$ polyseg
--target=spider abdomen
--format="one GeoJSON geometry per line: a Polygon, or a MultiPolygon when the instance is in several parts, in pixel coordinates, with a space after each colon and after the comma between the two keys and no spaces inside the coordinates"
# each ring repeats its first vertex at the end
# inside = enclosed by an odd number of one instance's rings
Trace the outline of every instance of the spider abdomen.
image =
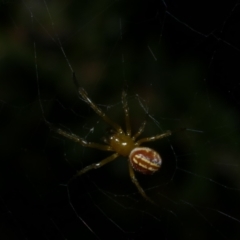
{"type": "Polygon", "coordinates": [[[158,171],[161,166],[162,162],[162,160],[160,156],[157,152],[150,148],[144,147],[137,147],[133,149],[130,154],[129,157],[130,162],[134,170],[140,172],[144,174],[152,174],[157,171],[158,171]]]}

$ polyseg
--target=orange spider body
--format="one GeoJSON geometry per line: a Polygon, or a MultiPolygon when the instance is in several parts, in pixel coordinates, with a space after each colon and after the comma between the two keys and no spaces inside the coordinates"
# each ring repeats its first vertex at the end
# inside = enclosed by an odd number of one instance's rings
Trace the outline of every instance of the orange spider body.
{"type": "Polygon", "coordinates": [[[141,143],[155,141],[169,136],[173,133],[170,131],[150,137],[142,138],[138,140],[137,139],[143,132],[146,124],[145,120],[142,125],[136,133],[132,135],[131,131],[131,127],[129,115],[129,111],[127,99],[127,95],[125,90],[123,90],[122,95],[122,103],[125,116],[126,131],[123,130],[120,125],[119,125],[110,119],[88,96],[87,92],[82,88],[80,87],[74,73],[73,78],[75,84],[78,89],[78,92],[80,96],[107,124],[111,126],[112,130],[111,129],[112,135],[104,142],[107,144],[101,144],[87,141],[72,133],[67,132],[59,128],[55,128],[49,124],[51,129],[64,137],[76,142],[85,147],[95,148],[99,150],[106,151],[114,152],[113,154],[99,162],[91,164],[79,171],[77,173],[74,177],[80,176],[89,171],[90,170],[99,168],[121,156],[128,157],[129,161],[128,160],[130,178],[137,188],[140,194],[147,200],[154,203],[146,194],[140,185],[135,175],[134,170],[140,172],[144,174],[152,174],[157,171],[158,171],[162,163],[162,160],[160,156],[157,152],[150,148],[144,147],[140,147],[141,143]]]}
{"type": "Polygon", "coordinates": [[[130,137],[122,133],[117,133],[113,135],[112,135],[109,140],[109,144],[113,149],[115,151],[121,155],[126,157],[129,156],[130,152],[136,147],[133,139],[130,137]]]}

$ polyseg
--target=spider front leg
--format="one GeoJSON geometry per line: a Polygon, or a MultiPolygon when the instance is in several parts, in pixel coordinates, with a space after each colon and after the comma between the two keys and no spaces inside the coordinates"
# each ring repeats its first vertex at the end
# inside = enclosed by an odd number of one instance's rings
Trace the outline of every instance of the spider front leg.
{"type": "Polygon", "coordinates": [[[97,114],[108,124],[119,133],[123,133],[123,132],[122,128],[118,124],[113,121],[97,106],[89,97],[86,91],[81,87],[80,86],[76,78],[75,73],[73,73],[73,79],[74,83],[78,90],[79,95],[83,98],[83,99],[94,111],[97,114]]]}
{"type": "Polygon", "coordinates": [[[135,173],[129,161],[129,169],[130,177],[132,181],[137,188],[139,192],[142,196],[143,197],[148,201],[155,205],[157,204],[149,198],[146,194],[142,187],[140,185],[135,175],[135,173]]]}
{"type": "Polygon", "coordinates": [[[81,145],[85,147],[95,148],[100,150],[107,151],[113,151],[112,147],[108,145],[100,144],[92,142],[88,142],[76,135],[72,133],[70,133],[59,128],[56,128],[51,126],[51,130],[55,131],[57,133],[62,136],[80,144],[81,145]]]}
{"type": "Polygon", "coordinates": [[[127,89],[126,84],[125,86],[122,93],[122,104],[124,112],[125,117],[125,121],[126,131],[127,136],[131,136],[131,127],[130,123],[129,108],[127,98],[127,91],[126,87],[127,89]]]}
{"type": "Polygon", "coordinates": [[[149,137],[143,138],[137,141],[136,144],[138,146],[140,146],[142,143],[147,142],[155,141],[169,136],[173,134],[172,133],[171,131],[166,131],[165,133],[153,136],[154,137],[149,137]]]}

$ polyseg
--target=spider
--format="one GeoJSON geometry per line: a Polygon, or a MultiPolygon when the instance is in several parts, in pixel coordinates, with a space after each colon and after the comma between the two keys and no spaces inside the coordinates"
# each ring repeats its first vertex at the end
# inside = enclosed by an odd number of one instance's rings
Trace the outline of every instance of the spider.
{"type": "Polygon", "coordinates": [[[72,133],[63,130],[59,128],[50,128],[64,137],[76,142],[85,147],[94,148],[99,150],[113,152],[113,154],[99,162],[88,165],[76,173],[72,179],[80,176],[93,169],[97,169],[113,161],[119,156],[128,157],[129,174],[132,181],[144,199],[152,203],[154,203],[146,194],[142,187],[140,185],[135,175],[135,171],[145,174],[152,174],[160,169],[162,162],[160,155],[154,150],[150,148],[140,146],[144,143],[158,140],[169,136],[173,133],[171,131],[167,131],[164,133],[149,137],[138,139],[145,129],[146,121],[144,121],[137,132],[133,134],[132,133],[130,122],[129,109],[127,99],[127,94],[124,88],[122,92],[122,103],[125,119],[125,130],[120,125],[109,118],[89,97],[87,93],[79,84],[74,73],[73,74],[73,80],[80,96],[93,110],[97,114],[111,127],[111,134],[108,138],[104,140],[105,144],[101,144],[93,142],[88,142],[82,138],[72,133]]]}

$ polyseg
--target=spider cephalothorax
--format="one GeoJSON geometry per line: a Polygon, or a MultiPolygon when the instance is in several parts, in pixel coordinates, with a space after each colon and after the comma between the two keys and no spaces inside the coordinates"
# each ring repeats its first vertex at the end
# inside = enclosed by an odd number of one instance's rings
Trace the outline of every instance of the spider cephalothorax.
{"type": "Polygon", "coordinates": [[[142,138],[138,139],[143,132],[146,124],[145,120],[142,125],[136,133],[132,135],[131,129],[128,104],[127,99],[127,95],[125,90],[123,90],[122,95],[122,103],[125,116],[125,120],[126,130],[124,131],[118,124],[113,121],[89,98],[87,93],[84,89],[80,87],[74,73],[73,75],[73,79],[76,86],[78,90],[79,95],[113,130],[111,131],[112,133],[109,138],[104,142],[107,144],[100,144],[92,142],[88,142],[85,140],[74,134],[70,133],[58,128],[54,128],[54,131],[63,136],[78,143],[83,146],[97,149],[105,151],[113,152],[113,154],[99,162],[91,164],[79,171],[77,173],[74,177],[80,176],[90,170],[99,168],[108,163],[114,160],[119,156],[128,157],[129,173],[132,181],[135,185],[142,196],[148,201],[153,202],[146,194],[140,185],[135,175],[134,170],[140,172],[144,174],[152,174],[160,169],[162,160],[159,154],[154,150],[150,148],[146,147],[141,147],[142,143],[154,141],[167,137],[171,135],[171,131],[167,131],[167,132],[150,137],[142,138]]]}

